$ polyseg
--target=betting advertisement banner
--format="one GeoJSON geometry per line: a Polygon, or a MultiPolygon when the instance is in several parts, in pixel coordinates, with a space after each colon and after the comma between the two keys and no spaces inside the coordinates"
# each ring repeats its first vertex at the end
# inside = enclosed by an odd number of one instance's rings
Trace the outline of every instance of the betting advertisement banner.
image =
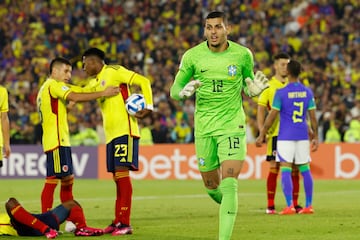
{"type": "MultiPolygon", "coordinates": [[[[154,179],[165,180],[176,179],[180,180],[197,179],[201,179],[200,174],[198,170],[194,144],[158,144],[151,146],[140,146],[139,155],[139,171],[131,172],[132,179],[154,179]]],[[[320,144],[318,151],[311,153],[311,169],[314,179],[360,179],[360,144],[342,144],[320,144]]],[[[46,156],[39,145],[13,145],[10,159],[3,159],[3,166],[0,170],[0,178],[42,178],[46,176],[46,156]]],[[[97,147],[72,147],[72,155],[75,177],[80,178],[89,178],[112,179],[112,174],[106,171],[106,145],[101,145],[97,147]]],[[[249,144],[245,161],[239,179],[266,179],[268,171],[269,165],[265,160],[265,146],[258,148],[253,144],[249,144]]]]}

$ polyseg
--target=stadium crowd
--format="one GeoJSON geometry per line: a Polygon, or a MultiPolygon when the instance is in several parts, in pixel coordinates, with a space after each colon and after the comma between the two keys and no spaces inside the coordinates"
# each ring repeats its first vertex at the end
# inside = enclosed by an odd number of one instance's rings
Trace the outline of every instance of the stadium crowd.
{"type": "MultiPolygon", "coordinates": [[[[304,70],[301,75],[301,81],[312,88],[316,99],[321,142],[360,142],[360,4],[358,0],[272,0],[268,1],[250,0],[186,0],[182,1],[170,0],[146,0],[142,1],[130,0],[119,1],[103,0],[96,1],[86,0],[44,0],[21,1],[1,0],[0,5],[0,83],[9,90],[9,111],[11,138],[11,144],[41,144],[41,129],[36,108],[36,97],[39,88],[48,75],[49,61],[56,56],[66,57],[73,62],[73,83],[82,86],[86,84],[85,75],[82,69],[81,53],[88,47],[97,47],[106,52],[109,63],[118,63],[144,75],[152,81],[155,109],[152,115],[141,121],[141,144],[164,143],[185,143],[193,141],[193,126],[194,98],[188,99],[181,104],[170,99],[169,91],[183,52],[203,40],[203,16],[213,10],[222,10],[228,14],[232,25],[230,39],[250,48],[254,55],[256,69],[260,69],[270,78],[272,74],[272,56],[281,51],[287,52],[303,64],[304,70]]],[[[104,142],[101,116],[95,101],[77,105],[77,110],[69,113],[69,119],[73,145],[95,145],[104,142]]],[[[248,142],[254,142],[258,132],[255,119],[257,106],[256,100],[245,97],[244,105],[248,118],[248,142]]]]}

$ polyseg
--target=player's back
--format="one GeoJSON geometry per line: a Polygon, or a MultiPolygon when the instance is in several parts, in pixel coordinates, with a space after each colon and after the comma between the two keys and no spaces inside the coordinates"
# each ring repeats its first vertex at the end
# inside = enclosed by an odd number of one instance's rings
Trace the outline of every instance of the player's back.
{"type": "Polygon", "coordinates": [[[307,111],[311,109],[315,109],[315,106],[311,90],[300,83],[296,82],[297,83],[289,83],[285,88],[279,89],[275,95],[273,104],[273,108],[280,111],[280,124],[279,131],[278,140],[304,140],[308,139],[307,123],[306,119],[307,111]]]}

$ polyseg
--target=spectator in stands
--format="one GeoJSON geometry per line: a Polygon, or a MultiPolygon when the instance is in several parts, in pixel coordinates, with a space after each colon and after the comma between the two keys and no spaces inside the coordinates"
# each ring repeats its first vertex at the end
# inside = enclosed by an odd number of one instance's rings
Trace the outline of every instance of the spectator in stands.
{"type": "MultiPolygon", "coordinates": [[[[76,59],[82,51],[90,47],[93,42],[106,51],[112,62],[120,63],[128,68],[139,69],[152,81],[154,92],[154,104],[158,103],[156,98],[168,100],[168,86],[171,81],[167,76],[173,76],[177,69],[176,65],[185,50],[201,41],[203,37],[201,29],[202,21],[201,16],[214,9],[224,9],[229,13],[234,31],[230,38],[254,50],[254,42],[262,42],[270,60],[274,52],[284,51],[301,60],[310,71],[306,71],[308,82],[315,86],[314,93],[320,112],[332,94],[346,85],[344,75],[357,90],[355,95],[360,93],[359,65],[360,55],[358,46],[360,42],[359,27],[360,6],[355,0],[343,1],[208,1],[136,1],[130,0],[120,1],[65,1],[22,1],[0,1],[1,12],[0,33],[0,83],[9,90],[9,103],[16,105],[19,112],[23,112],[24,101],[34,105],[34,96],[45,79],[49,60],[58,55],[76,59]],[[285,26],[295,18],[301,26],[293,38],[301,40],[300,50],[296,49],[298,41],[294,44],[285,33],[285,26]],[[135,56],[133,60],[128,60],[127,55],[135,56]],[[331,91],[325,88],[326,83],[331,86],[331,91]],[[63,9],[74,9],[74,11],[67,12],[63,9]],[[311,74],[316,71],[322,74],[311,74]],[[18,89],[22,85],[21,93],[18,89]],[[104,37],[98,40],[98,36],[104,37]],[[306,2],[308,6],[304,8],[306,2]]],[[[15,122],[21,130],[25,124],[37,125],[24,117],[25,122],[15,122]]],[[[271,66],[269,61],[255,63],[263,68],[271,66]]],[[[81,66],[74,66],[74,73],[80,70],[81,66]]],[[[18,138],[29,139],[34,137],[22,136],[18,138]]]]}
{"type": "Polygon", "coordinates": [[[353,143],[360,143],[360,121],[356,119],[352,119],[354,120],[351,120],[349,128],[345,131],[344,138],[344,142],[353,143]]]}

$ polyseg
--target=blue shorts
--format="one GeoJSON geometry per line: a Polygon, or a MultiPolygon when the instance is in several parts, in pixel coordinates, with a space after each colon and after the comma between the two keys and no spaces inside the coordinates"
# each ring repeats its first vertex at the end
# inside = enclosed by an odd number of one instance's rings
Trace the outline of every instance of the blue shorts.
{"type": "Polygon", "coordinates": [[[48,152],[46,152],[47,160],[47,177],[56,176],[57,178],[61,178],[73,174],[73,166],[72,161],[71,148],[69,147],[60,146],[60,147],[48,152]]]}
{"type": "Polygon", "coordinates": [[[136,171],[138,170],[138,163],[139,143],[139,139],[127,135],[120,137],[116,138],[106,145],[107,151],[107,171],[114,173],[117,166],[129,167],[129,170],[136,171]]]}
{"type": "MultiPolygon", "coordinates": [[[[51,228],[59,231],[59,227],[62,222],[64,222],[69,215],[70,211],[61,205],[59,205],[59,206],[52,210],[41,214],[31,214],[47,225],[51,228]]],[[[10,216],[11,220],[11,223],[16,230],[19,236],[41,236],[44,234],[39,231],[30,227],[19,222],[12,216],[10,216]]]]}

